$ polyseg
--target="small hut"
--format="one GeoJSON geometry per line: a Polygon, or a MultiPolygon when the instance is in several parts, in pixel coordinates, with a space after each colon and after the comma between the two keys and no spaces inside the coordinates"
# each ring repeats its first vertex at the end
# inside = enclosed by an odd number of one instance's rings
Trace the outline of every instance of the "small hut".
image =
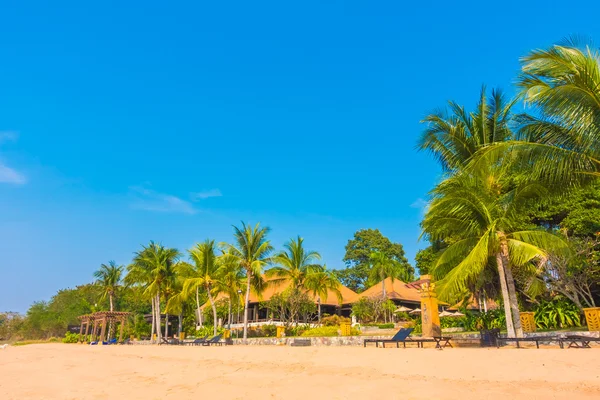
{"type": "Polygon", "coordinates": [[[97,341],[101,343],[105,341],[108,342],[113,338],[113,332],[116,336],[117,325],[119,325],[119,337],[118,341],[122,343],[123,337],[123,332],[127,319],[130,314],[129,312],[105,311],[101,311],[90,314],[80,316],[77,318],[81,321],[80,328],[80,342],[87,342],[88,335],[91,335],[91,341],[93,342],[97,341]]]}

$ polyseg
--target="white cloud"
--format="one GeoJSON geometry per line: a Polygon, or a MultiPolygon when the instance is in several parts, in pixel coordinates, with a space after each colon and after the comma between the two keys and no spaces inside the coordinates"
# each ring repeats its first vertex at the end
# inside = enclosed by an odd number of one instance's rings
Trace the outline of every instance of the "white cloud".
{"type": "Polygon", "coordinates": [[[18,133],[14,131],[0,131],[0,143],[6,142],[9,141],[16,141],[18,137],[18,133]]]}
{"type": "Polygon", "coordinates": [[[134,199],[131,204],[132,208],[149,211],[173,213],[195,214],[197,211],[191,203],[178,197],[172,195],[160,193],[140,186],[129,187],[131,194],[134,199]]]}
{"type": "Polygon", "coordinates": [[[429,205],[429,202],[421,198],[419,198],[413,202],[410,206],[412,208],[414,208],[419,209],[421,214],[424,215],[429,205]]]}
{"type": "Polygon", "coordinates": [[[16,184],[21,185],[27,182],[26,178],[22,174],[11,168],[7,166],[0,163],[0,183],[5,183],[16,184]]]}
{"type": "Polygon", "coordinates": [[[221,191],[218,189],[209,189],[211,190],[206,190],[201,192],[193,193],[190,194],[192,200],[195,201],[201,200],[213,197],[221,197],[222,195],[221,191]]]}

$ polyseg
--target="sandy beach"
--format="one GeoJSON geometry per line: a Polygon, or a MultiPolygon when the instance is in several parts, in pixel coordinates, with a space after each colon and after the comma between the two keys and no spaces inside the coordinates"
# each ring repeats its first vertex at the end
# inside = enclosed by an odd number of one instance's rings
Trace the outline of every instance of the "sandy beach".
{"type": "Polygon", "coordinates": [[[600,399],[600,354],[598,349],[579,350],[541,349],[446,349],[442,351],[431,349],[386,349],[347,347],[315,347],[299,348],[268,346],[253,347],[233,346],[229,347],[105,346],[101,347],[80,345],[45,344],[6,348],[0,352],[0,399],[96,399],[111,398],[134,399],[196,398],[207,395],[222,399],[367,399],[378,398],[401,399],[600,399]]]}

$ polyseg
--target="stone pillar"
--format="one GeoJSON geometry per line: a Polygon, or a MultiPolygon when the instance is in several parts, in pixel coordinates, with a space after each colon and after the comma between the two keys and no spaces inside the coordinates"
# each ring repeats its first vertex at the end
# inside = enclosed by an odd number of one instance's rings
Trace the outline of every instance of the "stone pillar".
{"type": "Polygon", "coordinates": [[[420,289],[421,295],[422,336],[426,337],[441,336],[441,330],[437,296],[435,292],[435,283],[430,281],[422,284],[420,289]]]}

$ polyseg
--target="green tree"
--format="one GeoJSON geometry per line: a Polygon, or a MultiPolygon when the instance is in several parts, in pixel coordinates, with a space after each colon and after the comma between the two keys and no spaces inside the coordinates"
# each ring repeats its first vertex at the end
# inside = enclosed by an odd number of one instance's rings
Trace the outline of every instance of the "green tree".
{"type": "Polygon", "coordinates": [[[292,287],[299,288],[303,287],[307,275],[311,269],[322,267],[315,263],[320,260],[322,256],[317,252],[304,249],[303,240],[299,235],[296,239],[292,239],[284,244],[285,250],[278,253],[272,259],[275,264],[273,267],[266,271],[266,276],[277,282],[290,281],[292,287]]]}
{"type": "Polygon", "coordinates": [[[494,143],[507,141],[514,137],[510,127],[513,117],[512,108],[517,100],[508,100],[501,90],[492,90],[490,98],[486,97],[486,90],[484,86],[480,93],[478,104],[473,112],[467,112],[464,107],[452,101],[448,102],[451,113],[446,110],[439,110],[425,117],[422,122],[427,125],[418,143],[417,148],[432,154],[446,172],[454,173],[463,169],[480,149],[494,143]]]}
{"type": "Polygon", "coordinates": [[[441,183],[432,193],[433,201],[422,223],[423,230],[433,240],[442,240],[447,237],[456,237],[456,241],[443,251],[433,270],[434,275],[442,279],[438,284],[440,299],[445,300],[455,299],[475,280],[479,279],[486,269],[493,265],[497,268],[505,310],[508,333],[512,336],[522,336],[517,298],[512,270],[546,258],[549,250],[564,251],[567,245],[561,239],[545,231],[525,228],[522,213],[529,200],[537,200],[548,193],[543,185],[530,183],[514,185],[514,181],[508,177],[508,182],[514,186],[509,190],[502,174],[492,175],[483,172],[481,176],[459,174],[441,183]]]}
{"type": "Polygon", "coordinates": [[[246,272],[246,285],[244,308],[244,325],[243,336],[244,342],[247,342],[248,314],[249,297],[252,284],[256,286],[261,277],[262,272],[264,268],[270,260],[269,257],[273,249],[267,237],[270,230],[266,227],[261,228],[259,223],[254,228],[242,222],[242,226],[239,228],[234,226],[234,234],[235,244],[233,245],[224,243],[223,245],[227,252],[238,259],[239,264],[246,272]]]}
{"type": "Polygon", "coordinates": [[[407,272],[400,263],[381,252],[372,252],[369,258],[370,264],[369,283],[373,285],[381,282],[382,286],[382,298],[386,300],[387,296],[384,279],[390,278],[393,282],[396,278],[407,280],[407,272]]]}
{"type": "Polygon", "coordinates": [[[327,270],[326,266],[316,268],[311,268],[305,277],[304,288],[317,297],[318,311],[318,321],[321,322],[321,300],[328,297],[329,292],[333,292],[337,297],[339,302],[342,303],[342,295],[340,289],[340,283],[335,274],[331,271],[327,270]]]}
{"type": "Polygon", "coordinates": [[[94,272],[94,277],[98,280],[94,283],[102,289],[102,300],[109,298],[110,311],[114,311],[114,299],[118,290],[121,288],[122,274],[124,267],[122,266],[117,266],[114,261],[110,261],[108,265],[104,264],[101,264],[100,269],[94,272]]]}
{"type": "Polygon", "coordinates": [[[226,293],[228,297],[228,324],[231,328],[232,318],[232,308],[234,305],[238,311],[242,302],[241,299],[241,294],[245,293],[246,287],[245,283],[244,272],[237,258],[231,254],[225,253],[219,257],[219,268],[217,272],[218,277],[219,277],[215,284],[217,293],[226,293]]]}
{"type": "Polygon", "coordinates": [[[334,271],[341,283],[355,291],[360,292],[364,290],[370,273],[370,255],[374,252],[380,252],[384,254],[389,258],[399,263],[411,279],[414,273],[414,269],[407,261],[403,247],[400,243],[393,243],[377,229],[363,229],[356,232],[353,239],[349,240],[345,248],[346,252],[343,260],[346,265],[346,269],[334,271]]]}
{"type": "Polygon", "coordinates": [[[178,265],[178,272],[186,277],[183,283],[182,292],[184,298],[197,293],[200,287],[207,293],[213,312],[213,334],[217,335],[218,322],[215,301],[215,297],[218,293],[217,292],[219,276],[218,272],[219,266],[217,260],[215,240],[204,240],[204,242],[196,244],[193,248],[188,251],[192,265],[181,261],[178,265]]]}
{"type": "MultiPolygon", "coordinates": [[[[136,252],[132,263],[128,267],[128,273],[125,279],[129,284],[138,285],[144,287],[144,294],[150,298],[152,302],[152,333],[156,332],[157,336],[157,342],[160,343],[162,335],[160,328],[161,326],[161,296],[165,294],[175,276],[175,266],[181,254],[175,248],[168,248],[160,244],[151,241],[148,246],[143,246],[141,251],[136,252]]],[[[168,319],[165,324],[165,332],[168,328],[168,319]]]]}

